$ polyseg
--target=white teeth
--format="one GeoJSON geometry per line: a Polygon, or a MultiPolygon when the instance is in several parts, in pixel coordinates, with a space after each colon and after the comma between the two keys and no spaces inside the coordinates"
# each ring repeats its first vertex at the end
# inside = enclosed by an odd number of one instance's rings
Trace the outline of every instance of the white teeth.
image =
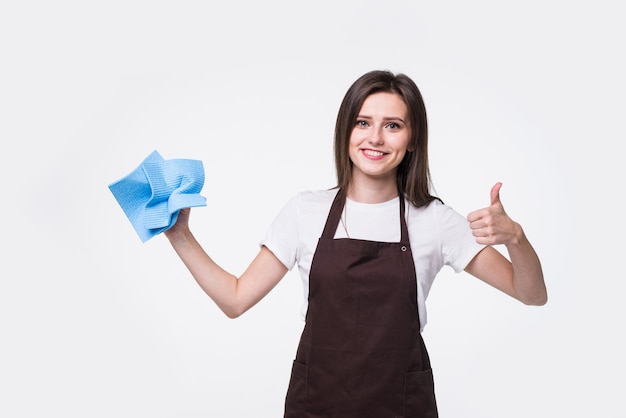
{"type": "Polygon", "coordinates": [[[369,156],[378,157],[379,157],[385,154],[384,153],[379,151],[371,150],[365,150],[364,153],[369,156]]]}

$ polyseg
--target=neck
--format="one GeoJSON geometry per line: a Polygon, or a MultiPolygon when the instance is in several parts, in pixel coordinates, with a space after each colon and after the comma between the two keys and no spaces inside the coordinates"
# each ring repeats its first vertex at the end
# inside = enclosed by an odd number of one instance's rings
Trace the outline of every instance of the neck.
{"type": "Polygon", "coordinates": [[[347,193],[347,197],[352,200],[361,203],[382,203],[393,199],[398,196],[398,190],[394,178],[394,182],[362,182],[352,181],[348,187],[347,193]]]}

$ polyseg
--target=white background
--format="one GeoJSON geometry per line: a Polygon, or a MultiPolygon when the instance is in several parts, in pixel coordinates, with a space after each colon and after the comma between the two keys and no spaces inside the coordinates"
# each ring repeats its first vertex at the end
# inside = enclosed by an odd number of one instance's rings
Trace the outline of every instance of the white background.
{"type": "Polygon", "coordinates": [[[437,193],[463,215],[488,204],[490,186],[502,180],[502,201],[510,215],[521,223],[542,259],[550,300],[545,307],[526,307],[463,273],[443,269],[428,300],[429,322],[424,334],[433,362],[440,413],[443,418],[590,417],[624,417],[624,275],[623,156],[625,96],[624,27],[617,1],[375,1],[367,0],[300,2],[283,0],[226,2],[105,1],[5,2],[0,7],[0,115],[3,241],[0,269],[0,416],[11,417],[279,417],[302,324],[298,316],[303,291],[295,270],[265,299],[237,321],[227,319],[193,281],[162,235],[142,244],[106,186],[133,170],[154,149],[167,159],[190,158],[205,162],[207,207],[192,210],[192,228],[208,252],[227,269],[239,275],[253,257],[269,223],[287,200],[301,190],[335,186],[332,140],[336,112],[345,91],[358,76],[374,68],[409,74],[422,89],[429,113],[431,167],[437,193]]]}

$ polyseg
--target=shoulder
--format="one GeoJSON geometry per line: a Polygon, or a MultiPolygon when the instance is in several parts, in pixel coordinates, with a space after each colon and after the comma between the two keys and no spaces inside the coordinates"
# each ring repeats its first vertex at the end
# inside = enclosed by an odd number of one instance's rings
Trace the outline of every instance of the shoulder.
{"type": "Polygon", "coordinates": [[[414,206],[410,206],[407,217],[407,221],[410,232],[415,233],[422,234],[424,239],[438,240],[440,245],[447,243],[453,242],[461,237],[466,241],[468,234],[471,238],[471,232],[467,219],[453,208],[445,204],[438,200],[434,200],[427,205],[419,208],[414,206]]]}
{"type": "Polygon", "coordinates": [[[457,221],[460,219],[465,221],[467,219],[462,215],[451,206],[442,202],[441,200],[435,199],[427,205],[420,208],[411,207],[412,209],[419,212],[420,210],[424,213],[439,217],[441,221],[448,221],[452,220],[457,221]]]}
{"type": "Polygon", "coordinates": [[[300,200],[301,202],[315,204],[320,203],[324,204],[327,203],[331,203],[338,191],[338,189],[321,189],[319,190],[308,190],[299,192],[294,198],[300,200]]]}
{"type": "Polygon", "coordinates": [[[326,190],[313,190],[301,191],[294,196],[287,202],[286,206],[302,214],[307,213],[315,213],[319,211],[328,211],[337,193],[337,189],[328,189],[326,190]]]}
{"type": "Polygon", "coordinates": [[[414,219],[428,219],[429,222],[435,222],[438,224],[445,224],[449,222],[454,222],[465,221],[465,218],[450,206],[443,203],[439,200],[436,199],[426,205],[419,208],[409,204],[408,216],[414,219]]]}
{"type": "Polygon", "coordinates": [[[310,222],[312,219],[327,213],[337,192],[334,188],[330,190],[313,190],[301,191],[289,198],[277,215],[274,221],[275,224],[294,223],[310,222]]]}

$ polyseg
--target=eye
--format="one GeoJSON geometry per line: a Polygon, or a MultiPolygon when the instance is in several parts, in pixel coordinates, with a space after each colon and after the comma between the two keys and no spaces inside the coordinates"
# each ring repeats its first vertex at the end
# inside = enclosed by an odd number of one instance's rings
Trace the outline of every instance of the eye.
{"type": "Polygon", "coordinates": [[[392,122],[388,124],[387,127],[391,129],[400,129],[401,127],[400,125],[394,122],[392,122]]]}
{"type": "Polygon", "coordinates": [[[355,125],[358,127],[365,127],[369,126],[368,122],[364,120],[357,120],[355,125]]]}

